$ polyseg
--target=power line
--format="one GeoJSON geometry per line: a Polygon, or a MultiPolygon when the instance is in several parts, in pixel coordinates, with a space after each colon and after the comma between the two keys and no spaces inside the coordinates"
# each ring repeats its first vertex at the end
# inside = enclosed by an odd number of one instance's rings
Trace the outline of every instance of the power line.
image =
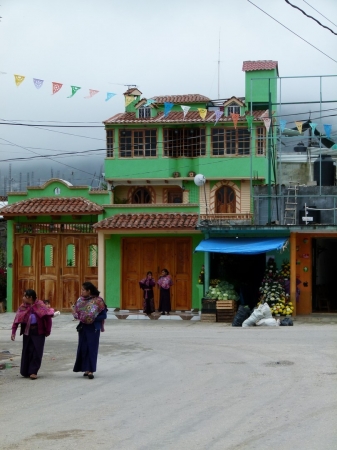
{"type": "Polygon", "coordinates": [[[333,61],[337,63],[337,60],[334,59],[312,44],[308,41],[303,38],[286,26],[269,14],[261,8],[255,4],[250,0],[246,0],[265,14],[278,23],[292,33],[305,42],[314,48],[327,57],[333,61]]]}
{"type": "Polygon", "coordinates": [[[333,33],[333,34],[337,35],[337,33],[336,33],[328,27],[322,24],[318,20],[313,17],[309,15],[304,11],[300,8],[295,5],[291,4],[289,0],[286,0],[284,1],[292,7],[299,10],[301,12],[307,17],[310,18],[315,21],[322,27],[327,29],[333,33]]]}
{"type": "Polygon", "coordinates": [[[305,0],[303,0],[307,5],[313,9],[319,14],[335,26],[337,27],[337,25],[330,20],[325,16],[322,14],[316,9],[312,6],[305,0]]]}

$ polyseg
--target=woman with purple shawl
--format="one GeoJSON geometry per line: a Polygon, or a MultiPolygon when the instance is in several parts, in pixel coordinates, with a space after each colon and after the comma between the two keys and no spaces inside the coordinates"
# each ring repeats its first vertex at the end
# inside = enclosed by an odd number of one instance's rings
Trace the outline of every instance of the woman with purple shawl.
{"type": "Polygon", "coordinates": [[[163,316],[166,312],[168,316],[170,311],[171,311],[170,292],[170,288],[173,284],[172,278],[171,277],[167,269],[163,269],[157,283],[160,288],[159,307],[159,312],[161,312],[163,316]]]}
{"type": "Polygon", "coordinates": [[[155,285],[155,281],[153,277],[152,276],[152,272],[148,271],[146,275],[146,277],[139,281],[140,288],[143,289],[143,312],[148,315],[149,315],[154,312],[155,312],[154,301],[154,295],[153,288],[155,285]]]}
{"type": "Polygon", "coordinates": [[[16,314],[12,327],[11,341],[14,341],[18,326],[20,323],[20,335],[23,335],[23,343],[20,370],[20,374],[24,377],[28,377],[32,380],[36,380],[38,372],[41,366],[45,341],[45,338],[50,335],[52,326],[52,317],[54,313],[53,309],[46,306],[42,300],[38,300],[35,290],[27,289],[23,297],[23,301],[16,314]]]}
{"type": "Polygon", "coordinates": [[[103,298],[99,297],[100,292],[97,289],[91,282],[83,282],[81,295],[73,307],[73,316],[80,321],[77,327],[78,335],[79,336],[77,354],[73,372],[84,372],[83,376],[87,376],[90,380],[94,378],[93,374],[96,370],[99,344],[100,332],[104,330],[104,321],[107,317],[107,308],[103,298]]]}

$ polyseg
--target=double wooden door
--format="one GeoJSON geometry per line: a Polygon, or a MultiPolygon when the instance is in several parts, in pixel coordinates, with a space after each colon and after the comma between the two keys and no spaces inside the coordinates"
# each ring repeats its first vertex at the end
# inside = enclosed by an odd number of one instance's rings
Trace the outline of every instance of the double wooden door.
{"type": "MultiPolygon", "coordinates": [[[[122,257],[122,300],[121,304],[123,309],[143,309],[143,303],[142,291],[139,286],[139,281],[146,276],[146,272],[151,271],[157,282],[163,268],[168,270],[172,278],[174,284],[171,288],[171,306],[172,310],[191,310],[191,238],[185,237],[173,238],[124,238],[122,246],[123,250],[122,257]]],[[[154,288],[155,305],[157,310],[159,304],[159,288],[154,288]]]]}
{"type": "Polygon", "coordinates": [[[34,289],[37,293],[38,298],[43,300],[48,299],[55,310],[69,310],[72,303],[79,297],[82,283],[87,280],[97,285],[98,276],[97,257],[97,235],[59,235],[45,234],[33,236],[15,235],[15,257],[13,310],[16,310],[21,303],[23,294],[26,289],[34,289]]]}

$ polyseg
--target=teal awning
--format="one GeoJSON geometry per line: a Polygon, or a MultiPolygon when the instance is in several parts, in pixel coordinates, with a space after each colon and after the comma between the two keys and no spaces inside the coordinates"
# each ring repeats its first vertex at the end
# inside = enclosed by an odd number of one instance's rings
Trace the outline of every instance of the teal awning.
{"type": "Polygon", "coordinates": [[[242,238],[213,238],[204,240],[200,242],[195,251],[211,252],[218,253],[247,254],[245,255],[264,253],[275,250],[282,250],[285,246],[288,238],[242,238]]]}

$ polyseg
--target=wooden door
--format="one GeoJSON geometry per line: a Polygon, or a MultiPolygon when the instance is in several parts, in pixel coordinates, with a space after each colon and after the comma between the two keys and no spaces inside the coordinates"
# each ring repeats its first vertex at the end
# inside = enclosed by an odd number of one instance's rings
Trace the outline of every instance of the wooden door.
{"type": "Polygon", "coordinates": [[[49,300],[52,307],[59,310],[62,306],[58,301],[59,285],[59,258],[60,236],[40,236],[39,243],[40,252],[38,264],[40,268],[40,274],[37,291],[40,299],[45,300],[49,300]]]}
{"type": "Polygon", "coordinates": [[[33,236],[18,236],[16,240],[14,265],[15,269],[14,284],[13,309],[16,311],[22,302],[22,298],[25,290],[30,289],[36,290],[37,284],[37,279],[39,274],[38,267],[36,263],[36,255],[38,255],[37,244],[37,239],[33,236]]]}
{"type": "MultiPolygon", "coordinates": [[[[147,271],[152,271],[155,279],[158,280],[162,269],[165,268],[169,271],[174,284],[171,288],[171,306],[172,310],[187,310],[191,308],[191,238],[126,238],[123,240],[122,271],[122,300],[121,304],[123,309],[135,310],[142,310],[142,292],[139,286],[139,280],[145,277],[147,271]]],[[[159,290],[156,286],[154,290],[155,306],[158,310],[159,302],[159,290]]]]}
{"type": "Polygon", "coordinates": [[[61,285],[59,303],[63,306],[60,308],[65,309],[70,308],[71,304],[77,300],[80,294],[81,289],[80,289],[82,281],[82,268],[81,266],[82,258],[80,258],[80,245],[81,241],[80,236],[65,236],[62,241],[60,260],[60,279],[61,285]]]}

